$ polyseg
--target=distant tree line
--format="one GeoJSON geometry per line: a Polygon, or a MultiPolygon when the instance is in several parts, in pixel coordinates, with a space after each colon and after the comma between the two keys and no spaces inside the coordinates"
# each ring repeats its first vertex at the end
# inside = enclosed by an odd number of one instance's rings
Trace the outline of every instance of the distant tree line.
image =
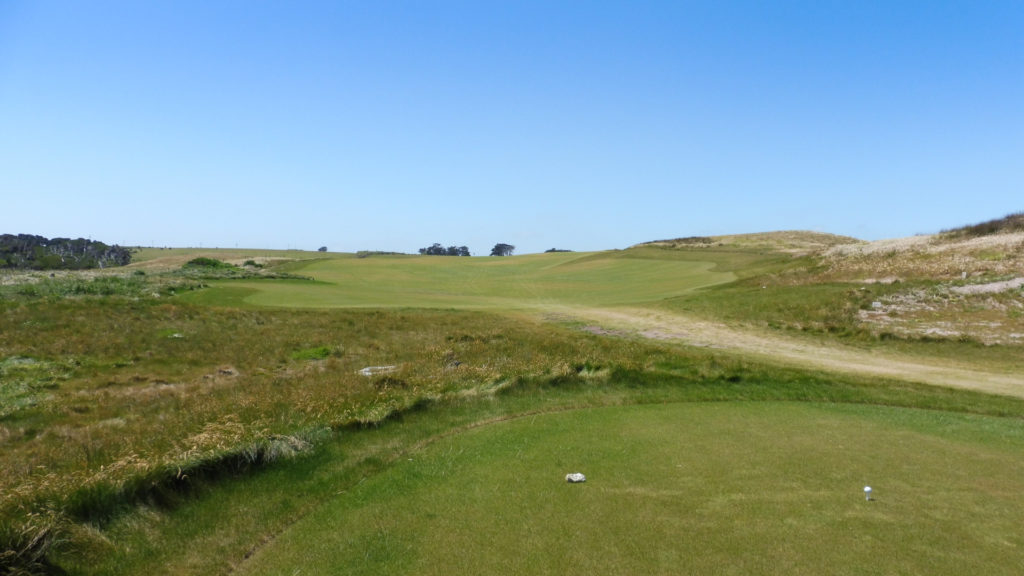
{"type": "Polygon", "coordinates": [[[101,242],[80,238],[76,239],[62,238],[47,239],[41,236],[22,234],[17,235],[5,234],[0,236],[0,268],[31,269],[41,270],[58,269],[75,270],[127,265],[131,262],[132,250],[116,245],[111,246],[101,242]]]}
{"type": "MultiPolygon", "coordinates": [[[[429,247],[419,249],[419,254],[424,255],[455,256],[471,256],[469,249],[465,246],[458,247],[454,246],[445,247],[438,243],[436,243],[429,247]]],[[[492,256],[508,256],[514,254],[515,246],[503,243],[499,243],[495,245],[490,254],[492,256]]]]}
{"type": "Polygon", "coordinates": [[[469,256],[471,255],[468,247],[464,246],[455,247],[455,246],[444,247],[440,244],[436,243],[429,247],[419,249],[419,254],[424,255],[451,256],[469,256]]]}
{"type": "Polygon", "coordinates": [[[568,252],[572,252],[572,250],[566,249],[562,249],[552,248],[547,250],[546,249],[545,253],[553,253],[568,252]]]}

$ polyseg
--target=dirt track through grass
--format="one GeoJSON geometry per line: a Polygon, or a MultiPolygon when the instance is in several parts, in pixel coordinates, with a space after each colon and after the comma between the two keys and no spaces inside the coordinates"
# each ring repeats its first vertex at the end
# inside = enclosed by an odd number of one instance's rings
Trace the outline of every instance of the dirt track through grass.
{"type": "Polygon", "coordinates": [[[738,328],[672,313],[641,308],[565,308],[545,310],[544,314],[565,320],[573,318],[612,332],[703,347],[717,348],[785,364],[852,374],[867,375],[1020,397],[1024,397],[1024,375],[992,372],[958,364],[954,359],[927,362],[887,352],[862,350],[843,345],[809,341],[758,331],[753,328],[738,328]]]}

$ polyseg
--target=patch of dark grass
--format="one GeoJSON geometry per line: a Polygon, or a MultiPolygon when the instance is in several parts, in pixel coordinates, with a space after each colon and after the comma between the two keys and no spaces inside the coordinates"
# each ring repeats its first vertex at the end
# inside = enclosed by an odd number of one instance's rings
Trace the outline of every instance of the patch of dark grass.
{"type": "Polygon", "coordinates": [[[132,478],[119,485],[101,482],[84,486],[68,495],[62,507],[73,521],[103,526],[114,518],[142,504],[168,510],[211,484],[235,477],[239,477],[300,455],[313,449],[316,443],[327,437],[326,429],[318,428],[292,435],[273,435],[203,458],[175,465],[163,466],[132,478]]]}
{"type": "Polygon", "coordinates": [[[330,427],[334,430],[342,432],[346,431],[353,432],[377,429],[390,422],[402,421],[408,416],[424,412],[443,404],[438,398],[425,396],[407,397],[405,404],[392,405],[381,411],[374,411],[368,414],[358,414],[353,418],[335,423],[330,427]]]}
{"type": "Polygon", "coordinates": [[[56,574],[65,574],[62,570],[53,565],[49,558],[55,546],[61,539],[61,521],[58,516],[44,511],[28,513],[24,518],[16,522],[8,518],[0,518],[0,574],[7,576],[26,576],[56,574]]]}

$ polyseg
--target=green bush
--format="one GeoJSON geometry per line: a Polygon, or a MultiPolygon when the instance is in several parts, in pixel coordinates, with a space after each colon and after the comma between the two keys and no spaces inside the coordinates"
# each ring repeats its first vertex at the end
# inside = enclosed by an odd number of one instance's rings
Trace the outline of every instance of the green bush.
{"type": "Polygon", "coordinates": [[[216,259],[205,257],[197,257],[187,262],[183,267],[190,268],[223,269],[234,268],[234,266],[225,262],[216,259]]]}
{"type": "Polygon", "coordinates": [[[331,348],[326,346],[320,346],[318,347],[310,348],[293,352],[291,356],[293,360],[320,360],[325,359],[332,354],[331,348]]]}

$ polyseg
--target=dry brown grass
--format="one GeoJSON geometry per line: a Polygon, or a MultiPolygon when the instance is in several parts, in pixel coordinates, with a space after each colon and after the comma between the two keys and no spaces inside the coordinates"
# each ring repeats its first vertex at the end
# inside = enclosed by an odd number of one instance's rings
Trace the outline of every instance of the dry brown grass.
{"type": "Polygon", "coordinates": [[[950,280],[968,277],[986,277],[1024,274],[1024,233],[1016,232],[977,237],[954,237],[943,235],[918,236],[859,244],[839,245],[826,250],[823,254],[826,271],[819,276],[832,280],[868,281],[872,280],[915,279],[950,280]]]}
{"type": "Polygon", "coordinates": [[[851,237],[808,231],[778,231],[774,232],[728,235],[700,238],[695,237],[656,241],[640,244],[644,246],[654,246],[670,248],[695,248],[724,247],[786,253],[801,255],[816,253],[834,246],[854,244],[862,244],[860,240],[851,237]]]}

